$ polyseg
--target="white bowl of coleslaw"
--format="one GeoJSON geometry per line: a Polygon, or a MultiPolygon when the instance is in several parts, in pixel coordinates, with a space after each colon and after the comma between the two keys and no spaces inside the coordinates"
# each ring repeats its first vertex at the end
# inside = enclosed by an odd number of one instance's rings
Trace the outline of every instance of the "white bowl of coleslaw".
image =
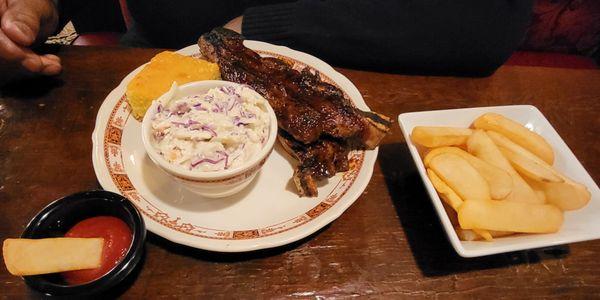
{"type": "Polygon", "coordinates": [[[275,114],[268,101],[248,86],[225,81],[212,80],[192,82],[181,86],[173,85],[172,89],[154,101],[145,114],[142,124],[142,138],[145,149],[152,161],[188,189],[197,194],[212,198],[226,197],[242,190],[251,182],[260,170],[272,151],[277,135],[277,122],[275,114]]]}

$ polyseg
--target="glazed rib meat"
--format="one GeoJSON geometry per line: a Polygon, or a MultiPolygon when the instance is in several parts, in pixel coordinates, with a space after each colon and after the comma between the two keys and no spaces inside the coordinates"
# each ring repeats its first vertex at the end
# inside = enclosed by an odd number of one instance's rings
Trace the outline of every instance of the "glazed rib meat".
{"type": "Polygon", "coordinates": [[[316,196],[318,181],[348,169],[347,155],[351,149],[374,149],[390,129],[390,119],[377,113],[360,111],[347,99],[339,88],[320,79],[319,73],[313,73],[307,68],[300,71],[293,69],[291,65],[281,59],[270,57],[263,57],[243,45],[243,37],[235,32],[221,28],[218,28],[201,36],[198,43],[203,56],[219,65],[222,79],[249,85],[268,100],[276,114],[280,130],[279,139],[281,143],[299,162],[294,173],[294,182],[301,196],[316,196]]]}
{"type": "Polygon", "coordinates": [[[339,141],[327,138],[323,138],[310,144],[304,144],[296,140],[291,135],[280,129],[278,139],[283,147],[300,162],[294,171],[293,180],[296,187],[300,195],[305,196],[317,196],[317,181],[334,176],[338,172],[343,172],[348,170],[348,155],[350,148],[343,144],[343,141],[339,141]]]}

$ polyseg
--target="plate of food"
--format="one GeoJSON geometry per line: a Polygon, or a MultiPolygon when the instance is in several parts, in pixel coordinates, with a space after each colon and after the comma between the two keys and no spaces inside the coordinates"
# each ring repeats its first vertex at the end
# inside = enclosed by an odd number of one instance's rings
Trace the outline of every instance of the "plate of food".
{"type": "MultiPolygon", "coordinates": [[[[390,129],[390,121],[387,117],[371,112],[357,89],[348,79],[321,60],[310,55],[284,47],[256,41],[245,41],[241,36],[229,31],[218,29],[202,36],[198,44],[173,52],[160,53],[149,62],[133,71],[107,96],[99,110],[93,135],[93,164],[98,179],[103,188],[126,196],[143,215],[148,230],[171,241],[200,249],[227,252],[249,251],[284,245],[310,235],[339,217],[361,194],[369,182],[377,156],[377,146],[390,129]],[[244,98],[242,89],[252,89],[267,100],[277,119],[276,140],[272,148],[240,156],[247,158],[236,167],[235,162],[241,149],[250,149],[248,142],[234,149],[232,136],[237,133],[219,131],[224,127],[202,122],[228,116],[233,125],[226,128],[252,126],[258,118],[254,113],[243,111],[234,116],[231,112],[247,105],[230,97],[244,98]],[[148,155],[143,139],[165,139],[164,131],[158,132],[156,121],[161,118],[169,120],[173,130],[179,130],[178,136],[206,145],[210,142],[217,142],[211,158],[197,154],[184,156],[184,146],[169,149],[148,155]],[[207,103],[191,102],[182,106],[172,101],[170,109],[159,102],[168,94],[176,99],[171,82],[177,82],[181,91],[200,91],[206,79],[217,85],[229,81],[232,86],[219,86],[194,96],[188,96],[186,101],[215,101],[209,107],[207,103]],[[225,114],[220,116],[184,118],[188,113],[225,114]],[[151,112],[149,124],[142,133],[142,118],[151,112]],[[225,93],[222,104],[217,103],[217,95],[208,93],[225,93]],[[211,168],[219,169],[223,176],[207,174],[211,168]],[[240,188],[232,186],[244,180],[248,181],[240,188]],[[170,168],[167,160],[180,164],[170,168]],[[221,192],[235,189],[235,193],[221,192]],[[236,172],[244,167],[247,172],[236,172]],[[265,159],[257,158],[266,153],[265,159]]],[[[267,145],[269,140],[265,135],[258,144],[267,145]]]]}
{"type": "Polygon", "coordinates": [[[600,212],[600,191],[594,181],[541,112],[532,105],[514,105],[405,113],[399,116],[399,123],[415,163],[447,235],[458,254],[464,257],[473,257],[570,243],[600,238],[600,223],[597,217],[600,212]]]}

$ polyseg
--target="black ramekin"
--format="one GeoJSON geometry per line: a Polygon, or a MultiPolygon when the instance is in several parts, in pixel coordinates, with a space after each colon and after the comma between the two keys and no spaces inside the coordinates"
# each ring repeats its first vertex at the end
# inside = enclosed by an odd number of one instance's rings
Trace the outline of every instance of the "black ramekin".
{"type": "Polygon", "coordinates": [[[25,283],[39,292],[49,295],[76,295],[80,296],[96,294],[107,290],[124,280],[135,268],[143,256],[146,228],[142,217],[132,203],[121,195],[106,191],[86,191],[64,197],[53,202],[40,211],[29,223],[21,237],[26,238],[39,238],[62,237],[73,226],[80,221],[95,216],[113,216],[121,219],[129,226],[133,234],[131,246],[123,260],[110,271],[99,279],[80,285],[68,285],[59,274],[53,274],[29,276],[24,276],[25,283]]]}

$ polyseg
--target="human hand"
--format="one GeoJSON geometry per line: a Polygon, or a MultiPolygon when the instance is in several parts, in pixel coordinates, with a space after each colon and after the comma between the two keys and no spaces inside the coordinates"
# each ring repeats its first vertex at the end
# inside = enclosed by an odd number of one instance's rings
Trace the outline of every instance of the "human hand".
{"type": "Polygon", "coordinates": [[[60,59],[56,56],[51,54],[39,55],[33,52],[30,48],[36,41],[40,41],[44,39],[55,31],[58,24],[58,12],[52,0],[0,0],[0,61],[4,61],[20,63],[24,68],[31,72],[49,75],[54,75],[60,73],[61,69],[60,59]]]}
{"type": "Polygon", "coordinates": [[[233,19],[223,26],[224,28],[229,29],[241,34],[242,32],[242,26],[243,16],[240,16],[233,19]]]}

